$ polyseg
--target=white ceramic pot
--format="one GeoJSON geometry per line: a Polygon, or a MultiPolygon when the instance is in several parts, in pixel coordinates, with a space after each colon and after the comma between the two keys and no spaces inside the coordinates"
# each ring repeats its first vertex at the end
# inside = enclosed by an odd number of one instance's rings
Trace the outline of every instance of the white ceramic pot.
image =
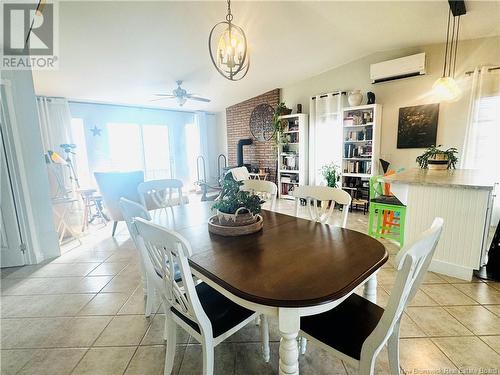
{"type": "Polygon", "coordinates": [[[348,101],[350,106],[359,106],[361,103],[363,99],[363,94],[359,91],[361,90],[354,90],[350,92],[348,96],[348,101]]]}

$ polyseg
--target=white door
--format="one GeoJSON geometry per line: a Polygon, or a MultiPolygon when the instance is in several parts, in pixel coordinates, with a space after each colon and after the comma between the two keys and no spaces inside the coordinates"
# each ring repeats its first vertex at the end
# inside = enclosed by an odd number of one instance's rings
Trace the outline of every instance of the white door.
{"type": "Polygon", "coordinates": [[[20,266],[25,264],[24,249],[16,206],[12,189],[12,182],[6,156],[4,141],[2,131],[0,131],[0,142],[1,152],[0,156],[1,162],[0,189],[1,193],[0,200],[0,241],[1,245],[0,258],[0,267],[5,267],[20,266]]]}

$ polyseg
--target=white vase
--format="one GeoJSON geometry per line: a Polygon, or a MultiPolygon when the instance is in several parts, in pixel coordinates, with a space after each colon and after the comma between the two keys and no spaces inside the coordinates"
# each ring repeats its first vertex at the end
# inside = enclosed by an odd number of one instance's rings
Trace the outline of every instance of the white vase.
{"type": "Polygon", "coordinates": [[[348,98],[349,105],[353,107],[355,106],[359,106],[361,103],[363,98],[363,94],[359,91],[361,90],[354,90],[349,93],[348,98]]]}

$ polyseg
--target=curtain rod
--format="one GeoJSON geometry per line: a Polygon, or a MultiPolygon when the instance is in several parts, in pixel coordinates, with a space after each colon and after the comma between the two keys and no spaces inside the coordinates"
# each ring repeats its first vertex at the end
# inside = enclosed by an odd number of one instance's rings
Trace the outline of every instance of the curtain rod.
{"type": "MultiPolygon", "coordinates": [[[[490,72],[496,70],[500,70],[500,66],[494,66],[496,67],[488,68],[488,72],[490,72]]],[[[466,70],[465,75],[470,75],[474,73],[474,71],[467,71],[466,70]]],[[[481,67],[480,72],[482,69],[481,67]]]]}

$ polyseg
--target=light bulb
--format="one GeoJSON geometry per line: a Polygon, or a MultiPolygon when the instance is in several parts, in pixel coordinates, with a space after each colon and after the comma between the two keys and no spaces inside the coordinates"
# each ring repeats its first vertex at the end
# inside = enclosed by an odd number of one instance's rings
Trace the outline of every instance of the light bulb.
{"type": "Polygon", "coordinates": [[[434,83],[433,87],[433,91],[438,98],[442,101],[450,102],[459,99],[460,95],[461,95],[461,91],[458,85],[455,80],[451,77],[441,77],[434,83]]]}

